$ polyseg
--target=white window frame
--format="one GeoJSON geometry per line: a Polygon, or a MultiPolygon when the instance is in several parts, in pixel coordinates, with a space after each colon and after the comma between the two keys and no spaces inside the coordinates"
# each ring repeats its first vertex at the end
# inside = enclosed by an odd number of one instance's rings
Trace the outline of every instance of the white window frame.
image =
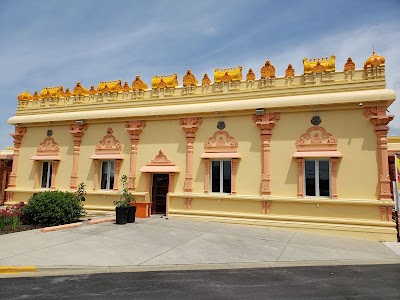
{"type": "Polygon", "coordinates": [[[41,174],[41,178],[40,187],[42,188],[51,188],[52,174],[52,161],[43,161],[42,163],[41,174]],[[47,174],[46,183],[45,187],[43,187],[43,179],[45,163],[47,163],[47,174]]]}
{"type": "Polygon", "coordinates": [[[304,197],[315,197],[332,198],[332,168],[331,159],[315,159],[309,158],[311,159],[304,159],[303,166],[303,174],[304,180],[303,178],[304,193],[304,197]],[[329,165],[329,196],[320,196],[319,179],[319,161],[328,161],[329,165]],[[307,191],[306,184],[306,161],[314,161],[315,173],[315,196],[312,196],[306,195],[307,191]]]}
{"type": "Polygon", "coordinates": [[[111,170],[111,164],[113,161],[114,165],[114,186],[115,184],[115,160],[101,160],[101,168],[100,173],[101,171],[100,182],[100,189],[103,190],[112,190],[113,188],[114,187],[110,188],[111,170]],[[106,188],[104,189],[102,189],[103,173],[103,163],[106,162],[107,162],[107,171],[106,188]]]}
{"type": "Polygon", "coordinates": [[[210,193],[221,194],[231,194],[232,192],[232,160],[230,159],[210,159],[210,179],[211,184],[210,189],[210,193]],[[229,161],[231,166],[230,176],[231,178],[231,193],[227,193],[223,192],[223,162],[225,161],[229,161]],[[220,172],[219,170],[220,176],[220,183],[219,187],[220,187],[219,192],[213,192],[213,186],[212,188],[213,178],[213,172],[212,163],[215,161],[219,161],[220,163],[220,172]]]}

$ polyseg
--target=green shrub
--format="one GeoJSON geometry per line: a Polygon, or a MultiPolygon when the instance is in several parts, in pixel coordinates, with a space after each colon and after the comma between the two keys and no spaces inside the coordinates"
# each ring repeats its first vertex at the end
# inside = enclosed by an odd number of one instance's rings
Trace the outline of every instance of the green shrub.
{"type": "Polygon", "coordinates": [[[68,192],[54,191],[46,191],[34,194],[23,209],[24,222],[31,224],[35,224],[43,226],[54,226],[71,223],[76,221],[85,214],[85,212],[81,203],[74,194],[68,192]]]}

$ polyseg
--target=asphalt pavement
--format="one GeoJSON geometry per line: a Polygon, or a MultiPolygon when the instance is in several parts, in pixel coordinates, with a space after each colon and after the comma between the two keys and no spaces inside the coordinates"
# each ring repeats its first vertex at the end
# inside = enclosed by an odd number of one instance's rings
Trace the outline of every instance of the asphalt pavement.
{"type": "Polygon", "coordinates": [[[331,266],[254,269],[177,271],[130,273],[120,273],[39,277],[5,278],[0,280],[0,299],[14,300],[21,299],[175,299],[303,299],[375,299],[396,300],[400,299],[400,287],[399,282],[400,264],[392,265],[331,266]]]}

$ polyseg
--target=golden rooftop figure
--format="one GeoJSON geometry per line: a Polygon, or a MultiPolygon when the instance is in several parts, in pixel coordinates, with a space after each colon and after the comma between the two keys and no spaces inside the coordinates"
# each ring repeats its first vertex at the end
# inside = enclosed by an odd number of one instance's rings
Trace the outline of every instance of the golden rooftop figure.
{"type": "Polygon", "coordinates": [[[98,93],[118,93],[118,92],[122,91],[122,81],[120,80],[116,81],[114,80],[112,81],[104,82],[100,82],[97,88],[98,93]]]}
{"type": "Polygon", "coordinates": [[[80,82],[77,82],[77,83],[73,91],[74,95],[84,96],[89,95],[89,90],[88,90],[84,87],[82,86],[80,82]]]}
{"type": "Polygon", "coordinates": [[[152,86],[152,89],[165,88],[176,88],[174,87],[178,86],[178,81],[177,74],[173,74],[168,75],[164,75],[160,76],[155,75],[152,80],[151,82],[152,86]]]}
{"type": "Polygon", "coordinates": [[[335,72],[335,61],[336,57],[332,54],[330,60],[327,56],[326,58],[310,59],[308,62],[307,57],[303,59],[304,70],[304,74],[307,74],[315,72],[315,73],[326,72],[335,72]]]}
{"type": "Polygon", "coordinates": [[[275,77],[275,67],[271,64],[269,60],[267,60],[265,64],[261,69],[260,71],[261,75],[261,78],[274,77],[275,77]]]}
{"type": "Polygon", "coordinates": [[[186,74],[183,78],[183,86],[195,86],[199,83],[198,82],[196,78],[191,72],[190,70],[187,70],[186,74]]]}
{"type": "Polygon", "coordinates": [[[137,91],[143,91],[147,89],[148,89],[148,87],[146,83],[141,80],[140,75],[137,75],[135,79],[132,83],[132,90],[137,91]]]}
{"type": "Polygon", "coordinates": [[[385,66],[385,58],[382,56],[376,54],[374,50],[372,54],[365,62],[364,65],[364,69],[369,68],[367,67],[372,67],[385,66]]]}
{"type": "Polygon", "coordinates": [[[237,68],[221,69],[216,68],[214,74],[214,83],[224,82],[229,81],[241,81],[242,79],[242,68],[243,67],[239,66],[237,68]]]}

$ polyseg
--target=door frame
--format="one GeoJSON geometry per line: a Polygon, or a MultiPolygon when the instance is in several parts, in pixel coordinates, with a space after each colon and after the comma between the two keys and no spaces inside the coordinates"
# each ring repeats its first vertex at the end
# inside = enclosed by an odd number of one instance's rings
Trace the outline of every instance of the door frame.
{"type": "Polygon", "coordinates": [[[169,182],[170,178],[169,173],[152,173],[151,176],[151,203],[152,201],[151,210],[151,214],[164,214],[162,213],[157,213],[156,204],[157,206],[157,199],[155,199],[153,198],[155,194],[154,191],[155,184],[154,177],[157,175],[163,175],[168,178],[168,183],[167,190],[165,195],[166,199],[165,206],[165,216],[167,212],[167,199],[169,191],[169,182]]]}
{"type": "Polygon", "coordinates": [[[169,193],[173,193],[175,188],[174,179],[175,181],[175,172],[163,172],[159,171],[161,172],[146,172],[146,193],[145,198],[147,202],[152,202],[152,198],[153,174],[168,174],[169,178],[169,182],[167,195],[166,200],[166,217],[167,215],[168,217],[170,204],[169,199],[169,193]]]}

